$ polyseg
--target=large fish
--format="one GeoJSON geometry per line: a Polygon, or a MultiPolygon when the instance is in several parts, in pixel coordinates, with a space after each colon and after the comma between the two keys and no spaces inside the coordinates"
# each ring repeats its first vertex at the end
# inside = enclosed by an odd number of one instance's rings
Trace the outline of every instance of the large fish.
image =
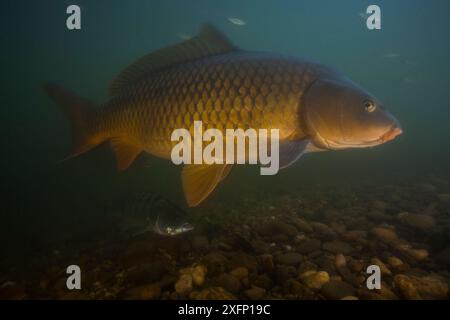
{"type": "MultiPolygon", "coordinates": [[[[119,169],[126,169],[142,151],[170,160],[172,147],[171,134],[175,128],[192,128],[194,120],[201,120],[206,128],[229,129],[279,129],[279,155],[281,168],[289,166],[307,152],[353,148],[371,147],[393,139],[402,132],[398,122],[375,97],[332,68],[307,60],[293,58],[271,53],[249,52],[237,48],[221,32],[208,25],[202,27],[198,35],[181,43],[157,51],[142,57],[119,74],[110,87],[111,98],[100,107],[55,85],[47,85],[46,90],[51,98],[67,113],[72,125],[73,146],[69,158],[85,152],[108,140],[116,155],[119,169]]],[[[182,167],[182,183],[187,202],[192,207],[202,202],[229,173],[232,165],[222,164],[193,164],[182,167]]]]}

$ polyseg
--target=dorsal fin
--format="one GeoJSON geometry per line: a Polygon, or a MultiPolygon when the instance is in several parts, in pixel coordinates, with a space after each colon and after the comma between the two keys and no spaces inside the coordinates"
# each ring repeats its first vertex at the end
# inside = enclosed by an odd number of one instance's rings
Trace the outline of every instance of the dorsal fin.
{"type": "Polygon", "coordinates": [[[229,52],[237,49],[224,34],[211,25],[207,24],[201,27],[199,34],[190,39],[168,47],[157,50],[142,57],[126,68],[115,78],[111,84],[109,91],[110,95],[115,95],[128,85],[148,74],[157,70],[171,65],[190,61],[212,55],[229,52]]]}

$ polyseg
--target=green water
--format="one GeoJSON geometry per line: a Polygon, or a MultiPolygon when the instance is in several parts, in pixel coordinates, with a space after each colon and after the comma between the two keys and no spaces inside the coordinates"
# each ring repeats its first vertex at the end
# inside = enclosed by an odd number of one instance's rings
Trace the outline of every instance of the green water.
{"type": "Polygon", "coordinates": [[[1,166],[0,259],[18,264],[36,251],[49,249],[56,243],[87,233],[107,233],[104,204],[120,194],[146,191],[159,193],[185,207],[179,175],[180,169],[168,162],[148,156],[141,156],[130,169],[120,173],[116,171],[112,153],[106,145],[72,160],[60,162],[69,151],[70,129],[65,118],[43,92],[42,87],[45,82],[55,82],[97,102],[106,101],[109,82],[128,64],[141,55],[179,41],[183,35],[194,35],[202,23],[211,22],[229,36],[235,44],[244,49],[277,52],[300,57],[309,57],[337,68],[382,100],[403,126],[403,135],[391,142],[376,148],[312,154],[275,176],[260,176],[256,168],[238,168],[202,206],[210,208],[226,202],[236,213],[246,214],[233,199],[264,193],[284,194],[296,190],[310,190],[322,184],[333,185],[336,189],[369,184],[419,183],[431,174],[444,178],[450,176],[450,108],[449,19],[450,5],[448,1],[251,1],[105,1],[21,1],[6,0],[1,3],[1,84],[0,135],[2,149],[1,166]],[[371,4],[379,4],[382,14],[382,30],[368,30],[360,14],[371,4]],[[65,27],[66,6],[77,3],[82,9],[82,30],[70,31],[65,27]],[[229,16],[246,21],[241,26],[230,23],[229,16]]]}

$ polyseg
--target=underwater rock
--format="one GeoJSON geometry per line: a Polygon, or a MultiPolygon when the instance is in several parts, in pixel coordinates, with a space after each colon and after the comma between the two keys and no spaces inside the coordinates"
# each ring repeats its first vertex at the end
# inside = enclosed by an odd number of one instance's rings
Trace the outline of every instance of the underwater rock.
{"type": "Polygon", "coordinates": [[[297,253],[291,252],[292,253],[288,253],[277,255],[275,258],[276,262],[280,264],[287,265],[297,266],[303,260],[303,256],[302,255],[297,253]]]}
{"type": "Polygon", "coordinates": [[[291,278],[295,278],[297,272],[295,267],[291,266],[283,265],[278,265],[275,267],[274,274],[273,272],[275,282],[279,284],[283,284],[286,281],[291,278]]]}
{"type": "Polygon", "coordinates": [[[406,212],[402,212],[397,215],[398,220],[405,225],[406,225],[413,228],[421,230],[427,230],[432,228],[435,227],[435,221],[433,217],[431,216],[426,215],[422,214],[415,214],[406,212]]]}
{"type": "Polygon", "coordinates": [[[404,299],[416,300],[421,299],[421,297],[418,292],[416,288],[409,277],[399,274],[394,277],[394,283],[395,287],[399,290],[404,299]]]}
{"type": "Polygon", "coordinates": [[[224,289],[225,288],[217,287],[211,287],[203,289],[199,292],[193,291],[189,296],[190,299],[199,300],[236,300],[236,297],[232,294],[224,289]]]}
{"type": "Polygon", "coordinates": [[[265,294],[266,290],[262,288],[254,286],[251,286],[253,287],[244,291],[244,294],[248,299],[253,300],[258,300],[263,299],[263,298],[265,294]]]}
{"type": "Polygon", "coordinates": [[[326,240],[331,240],[337,237],[337,234],[329,227],[326,224],[317,222],[312,222],[311,225],[313,227],[314,231],[318,236],[318,237],[323,239],[326,240]]]}
{"type": "Polygon", "coordinates": [[[428,251],[425,249],[415,249],[413,248],[409,245],[400,245],[395,248],[398,250],[402,253],[407,257],[414,260],[419,261],[421,261],[427,259],[429,255],[428,251]]]}
{"type": "Polygon", "coordinates": [[[204,283],[207,272],[207,267],[204,265],[200,264],[195,266],[192,268],[191,276],[192,274],[193,283],[197,286],[202,286],[204,283]]]}
{"type": "MultiPolygon", "coordinates": [[[[292,298],[296,299],[305,297],[305,295],[313,295],[313,292],[305,287],[305,286],[298,281],[294,279],[288,279],[283,285],[283,293],[286,295],[294,295],[292,298]]],[[[286,299],[290,298],[285,296],[286,299]]]]}
{"type": "Polygon", "coordinates": [[[247,254],[243,252],[234,252],[234,253],[230,258],[229,263],[228,263],[230,268],[243,267],[247,268],[250,272],[255,272],[258,266],[257,258],[255,256],[247,254]]]}
{"type": "Polygon", "coordinates": [[[317,290],[321,289],[323,285],[329,281],[330,281],[330,277],[328,273],[324,271],[316,271],[313,270],[302,273],[300,276],[301,281],[309,288],[312,289],[317,290]]]}
{"type": "Polygon", "coordinates": [[[239,280],[242,280],[248,277],[249,273],[248,269],[245,267],[238,267],[230,271],[230,275],[234,276],[235,277],[239,280]]]}
{"type": "Polygon", "coordinates": [[[406,265],[404,264],[402,260],[394,256],[390,256],[389,258],[388,256],[387,262],[392,268],[394,270],[398,272],[404,271],[406,269],[406,265]]]}
{"type": "Polygon", "coordinates": [[[347,266],[347,262],[345,256],[341,254],[337,254],[335,257],[335,266],[339,274],[341,275],[342,279],[351,284],[358,287],[361,282],[355,275],[351,273],[350,269],[347,266]]]}
{"type": "Polygon", "coordinates": [[[379,258],[375,257],[370,260],[370,264],[378,266],[380,269],[381,274],[385,276],[391,276],[392,274],[392,273],[389,269],[379,258]]]}
{"type": "Polygon", "coordinates": [[[175,291],[179,294],[185,295],[190,293],[192,291],[193,287],[193,280],[192,275],[188,274],[182,274],[178,280],[175,284],[175,291]]]}
{"type": "Polygon", "coordinates": [[[284,236],[289,237],[293,237],[298,233],[297,229],[293,226],[283,222],[275,220],[271,220],[264,223],[257,228],[257,232],[262,236],[270,238],[276,237],[281,235],[284,236]]]}
{"type": "Polygon", "coordinates": [[[144,283],[154,282],[158,281],[168,270],[168,266],[163,260],[156,260],[151,263],[147,263],[142,265],[138,265],[130,269],[127,274],[125,280],[127,284],[135,285],[146,284],[144,283]]]}
{"type": "Polygon", "coordinates": [[[350,230],[352,231],[348,231],[342,234],[342,238],[347,241],[356,242],[358,242],[366,238],[367,236],[367,232],[362,230],[350,230]]]}
{"type": "Polygon", "coordinates": [[[227,262],[227,258],[225,256],[218,252],[212,252],[203,257],[202,261],[205,266],[207,267],[208,273],[212,276],[219,274],[224,272],[225,268],[225,263],[227,262]]]}
{"type": "Polygon", "coordinates": [[[232,293],[238,293],[241,289],[241,284],[239,280],[235,277],[229,274],[225,273],[223,273],[211,281],[214,286],[222,287],[228,291],[232,293]]]}
{"type": "Polygon", "coordinates": [[[319,250],[321,247],[321,241],[317,239],[310,239],[312,240],[307,240],[303,242],[301,242],[298,246],[297,244],[296,250],[300,253],[305,255],[317,250],[319,250]]]}
{"type": "Polygon", "coordinates": [[[379,222],[385,221],[389,221],[393,219],[393,217],[381,211],[377,210],[370,210],[366,215],[370,220],[377,221],[381,221],[379,222]]]}
{"type": "Polygon", "coordinates": [[[258,260],[262,268],[265,272],[272,272],[274,268],[274,264],[273,257],[271,254],[265,254],[258,257],[258,260]]]}
{"type": "Polygon", "coordinates": [[[207,237],[200,235],[194,235],[191,241],[192,249],[198,251],[203,252],[207,252],[209,248],[209,241],[207,237]]]}
{"type": "Polygon", "coordinates": [[[159,285],[155,284],[146,284],[148,285],[143,285],[129,289],[125,292],[124,297],[125,299],[140,300],[148,300],[157,299],[160,297],[161,293],[161,289],[159,285]]]}
{"type": "Polygon", "coordinates": [[[359,259],[351,259],[348,263],[348,268],[352,271],[356,273],[360,273],[363,269],[365,264],[363,260],[359,259]]]}
{"type": "Polygon", "coordinates": [[[11,281],[7,281],[2,284],[0,288],[0,300],[20,300],[25,299],[27,298],[27,294],[26,294],[24,285],[11,281]]]}
{"type": "Polygon", "coordinates": [[[271,288],[272,288],[273,282],[270,277],[266,274],[260,274],[262,275],[257,275],[253,277],[252,276],[251,283],[255,286],[260,287],[265,289],[268,290],[271,288]]]}
{"type": "Polygon", "coordinates": [[[394,283],[396,287],[400,292],[405,299],[410,299],[414,300],[421,299],[444,299],[448,298],[448,285],[446,282],[446,280],[439,276],[435,275],[430,275],[422,277],[410,276],[399,274],[394,277],[394,283]]]}
{"type": "Polygon", "coordinates": [[[335,257],[335,265],[337,269],[342,268],[347,266],[347,264],[345,256],[342,254],[337,254],[335,257]]]}
{"type": "Polygon", "coordinates": [[[330,280],[330,281],[324,284],[321,289],[321,294],[328,299],[335,300],[337,300],[343,298],[347,296],[353,296],[355,293],[355,289],[350,285],[342,281],[338,280],[330,280]]]}
{"type": "Polygon", "coordinates": [[[306,220],[299,218],[294,218],[293,220],[292,218],[292,222],[298,230],[305,233],[309,233],[313,232],[313,228],[312,227],[306,220]]]}
{"type": "Polygon", "coordinates": [[[371,231],[372,234],[378,239],[385,243],[390,245],[394,245],[398,243],[399,239],[395,231],[391,229],[383,227],[374,227],[371,231]]]}
{"type": "Polygon", "coordinates": [[[311,261],[306,259],[306,260],[301,263],[298,268],[297,272],[299,275],[307,271],[316,270],[317,270],[317,265],[311,261]]]}
{"type": "Polygon", "coordinates": [[[338,254],[339,253],[346,255],[347,255],[355,251],[355,250],[352,246],[345,242],[338,240],[333,240],[335,241],[331,241],[323,243],[322,246],[323,249],[332,253],[338,254]]]}

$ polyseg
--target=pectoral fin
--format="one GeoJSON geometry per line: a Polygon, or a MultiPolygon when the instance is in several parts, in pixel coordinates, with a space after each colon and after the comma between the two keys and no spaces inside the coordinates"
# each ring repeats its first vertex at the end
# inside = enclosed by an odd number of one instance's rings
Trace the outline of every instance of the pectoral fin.
{"type": "Polygon", "coordinates": [[[221,164],[215,164],[211,165],[184,165],[182,172],[182,182],[183,188],[188,205],[192,207],[196,206],[200,203],[215,189],[217,185],[230,171],[232,165],[221,164]]]}
{"type": "Polygon", "coordinates": [[[289,140],[281,142],[279,148],[279,168],[282,169],[288,167],[294,163],[303,155],[307,153],[308,147],[310,143],[310,139],[301,139],[299,140],[289,140]]]}

